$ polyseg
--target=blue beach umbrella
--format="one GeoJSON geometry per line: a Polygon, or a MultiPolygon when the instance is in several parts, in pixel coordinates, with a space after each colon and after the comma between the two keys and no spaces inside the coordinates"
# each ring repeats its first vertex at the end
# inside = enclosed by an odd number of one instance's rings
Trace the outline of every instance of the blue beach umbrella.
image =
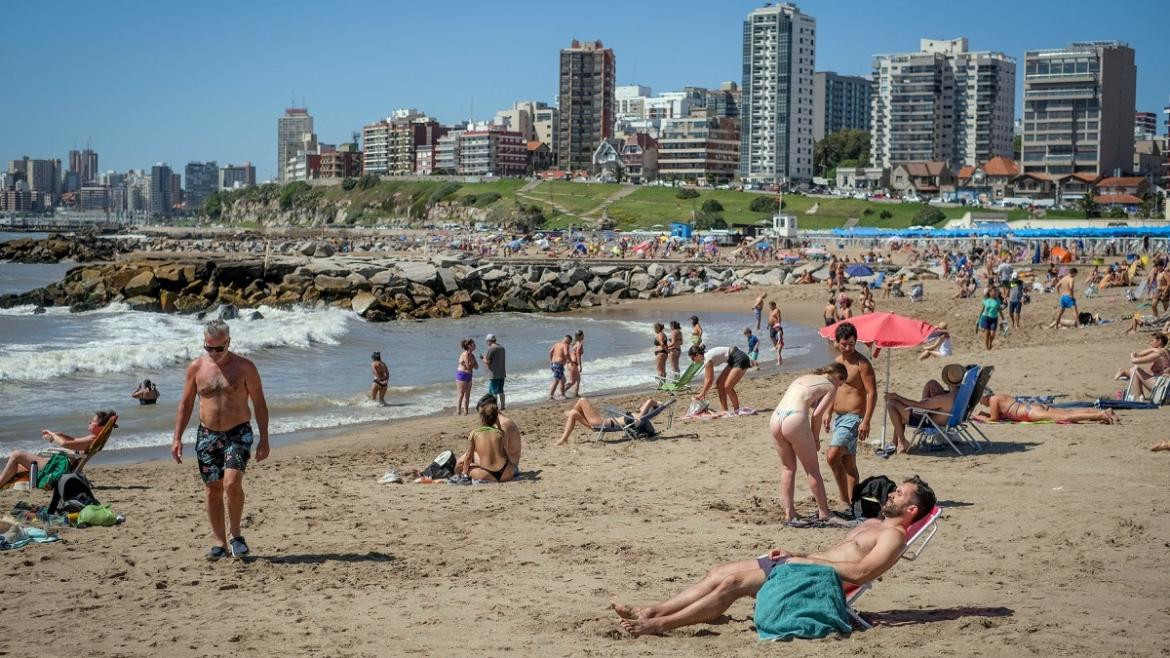
{"type": "Polygon", "coordinates": [[[873,270],[864,264],[857,263],[846,266],[846,274],[851,277],[861,277],[870,276],[874,274],[873,270]]]}

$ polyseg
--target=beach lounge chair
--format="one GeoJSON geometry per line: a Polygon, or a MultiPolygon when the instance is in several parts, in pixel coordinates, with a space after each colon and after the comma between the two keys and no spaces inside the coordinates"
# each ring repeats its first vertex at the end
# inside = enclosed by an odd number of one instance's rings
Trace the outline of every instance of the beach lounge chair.
{"type": "Polygon", "coordinates": [[[677,379],[669,379],[659,378],[660,382],[656,390],[671,393],[675,393],[684,391],[688,388],[691,381],[702,368],[704,363],[692,361],[688,367],[681,373],[677,379]]]}
{"type": "Polygon", "coordinates": [[[1159,405],[1159,406],[1170,403],[1167,397],[1170,393],[1170,376],[1162,375],[1156,377],[1149,393],[1144,397],[1137,396],[1133,391],[1134,380],[1137,378],[1136,367],[1130,370],[1130,376],[1124,399],[1128,401],[1139,401],[1150,402],[1159,405]]]}
{"type": "Polygon", "coordinates": [[[971,418],[986,390],[991,376],[994,371],[994,366],[982,366],[968,405],[965,417],[959,427],[962,437],[977,450],[983,450],[980,441],[990,446],[992,442],[982,431],[977,424],[970,422],[971,418]],[[971,431],[972,429],[978,434],[978,439],[971,431]]]}
{"type": "MultiPolygon", "coordinates": [[[[674,405],[676,398],[672,398],[663,404],[646,413],[641,419],[637,419],[631,414],[613,407],[604,406],[602,410],[608,417],[606,422],[591,428],[597,431],[597,439],[601,440],[605,434],[620,432],[627,438],[632,440],[653,438],[661,434],[652,425],[652,420],[674,405]],[[619,422],[608,422],[614,419],[623,419],[619,422]]],[[[667,429],[672,428],[673,413],[667,415],[667,429]]]]}
{"type": "MultiPolygon", "coordinates": [[[[939,528],[939,522],[942,512],[941,507],[935,506],[930,513],[906,529],[906,546],[900,558],[909,561],[914,561],[921,555],[939,528]]],[[[843,584],[849,616],[864,629],[869,630],[873,626],[865,621],[856,610],[854,606],[856,602],[862,595],[873,587],[873,582],[862,585],[843,584]]]]}
{"type": "MultiPolygon", "coordinates": [[[[86,451],[75,451],[57,447],[49,448],[41,452],[42,456],[51,456],[55,454],[63,454],[69,459],[70,467],[66,474],[72,474],[81,475],[84,468],[91,459],[103,450],[109,439],[116,424],[118,417],[112,416],[86,451]]],[[[27,475],[17,477],[17,481],[27,478],[30,489],[35,488],[38,476],[38,467],[34,462],[27,475]]],[[[51,489],[56,482],[48,482],[43,489],[51,489]]]]}
{"type": "Polygon", "coordinates": [[[970,441],[964,429],[974,408],[970,403],[982,369],[977,366],[971,366],[966,371],[957,391],[950,413],[946,412],[910,407],[912,414],[909,425],[915,430],[912,448],[927,441],[937,443],[940,439],[944,441],[959,455],[963,454],[956,444],[970,441]]]}

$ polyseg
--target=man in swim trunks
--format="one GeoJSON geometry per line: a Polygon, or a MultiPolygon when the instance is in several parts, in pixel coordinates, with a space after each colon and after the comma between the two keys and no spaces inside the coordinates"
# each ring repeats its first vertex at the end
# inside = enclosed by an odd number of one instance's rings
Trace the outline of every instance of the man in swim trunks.
{"type": "Polygon", "coordinates": [[[767,292],[760,294],[756,299],[752,307],[756,324],[755,329],[758,333],[760,329],[763,305],[764,301],[767,296],[767,292]]]}
{"type": "Polygon", "coordinates": [[[565,392],[565,365],[568,360],[569,348],[572,341],[572,336],[566,335],[563,339],[553,344],[549,351],[550,368],[553,378],[548,399],[551,401],[556,399],[555,395],[558,388],[560,389],[561,399],[566,399],[565,392]]]}
{"type": "Polygon", "coordinates": [[[1170,310],[1170,272],[1167,272],[1164,260],[1159,259],[1155,261],[1154,269],[1156,273],[1154,277],[1156,288],[1152,305],[1152,314],[1157,316],[1159,304],[1163,306],[1163,311],[1170,310]]]}
{"type": "Polygon", "coordinates": [[[781,322],[781,313],[775,301],[771,301],[769,304],[768,326],[770,339],[776,354],[776,362],[778,366],[782,365],[782,350],[784,346],[783,329],[781,322]]]}
{"type": "Polygon", "coordinates": [[[842,541],[825,551],[808,554],[777,548],[757,558],[722,564],[711,569],[703,579],[669,599],[646,607],[636,607],[615,601],[611,603],[622,627],[633,636],[660,634],[679,627],[716,621],[738,598],[756,595],[774,570],[785,569],[778,577],[790,577],[786,564],[821,564],[833,568],[843,582],[859,585],[873,581],[898,562],[906,548],[906,530],[917,521],[931,513],[936,504],[936,496],[927,483],[916,476],[906,480],[890,493],[882,509],[883,519],[869,519],[850,531],[842,541]]]}
{"type": "Polygon", "coordinates": [[[499,410],[504,411],[506,407],[505,401],[504,386],[506,375],[506,355],[505,348],[498,344],[496,336],[490,332],[486,337],[488,348],[485,354],[481,355],[480,359],[484,365],[489,375],[488,393],[497,396],[499,401],[499,410]]]}
{"type": "Polygon", "coordinates": [[[370,399],[378,401],[381,405],[386,406],[385,397],[388,387],[388,367],[386,363],[381,360],[380,352],[373,352],[371,356],[372,360],[371,368],[373,380],[372,386],[370,392],[370,399]]]}
{"type": "Polygon", "coordinates": [[[190,419],[197,394],[199,398],[199,426],[196,437],[195,450],[201,476],[205,485],[206,507],[213,534],[217,542],[206,555],[207,559],[214,560],[230,555],[241,558],[250,551],[239,528],[245,499],[242,481],[251,452],[253,437],[250,421],[254,409],[260,436],[255,455],[257,461],[263,461],[269,455],[268,412],[258,371],[253,362],[229,351],[230,341],[229,326],[220,319],[206,323],[204,334],[204,347],[207,354],[194,360],[187,368],[183,391],[177,411],[171,452],[176,463],[182,463],[182,435],[190,419]],[[228,524],[231,534],[230,547],[224,520],[225,496],[227,503],[228,524]]]}
{"type": "Polygon", "coordinates": [[[1079,325],[1079,313],[1075,297],[1075,278],[1078,272],[1076,268],[1071,268],[1067,274],[1059,280],[1056,286],[1056,292],[1061,295],[1060,300],[1060,308],[1056,317],[1053,322],[1049,325],[1049,328],[1058,328],[1065,311],[1070,308],[1073,310],[1072,316],[1079,325]]]}
{"type": "Polygon", "coordinates": [[[845,366],[849,374],[844,384],[839,387],[834,403],[834,417],[830,425],[830,414],[825,414],[823,432],[831,434],[830,446],[826,454],[826,459],[838,486],[840,497],[847,515],[852,507],[852,492],[859,479],[856,461],[858,442],[868,438],[871,418],[876,404],[876,378],[871,364],[868,359],[856,351],[857,331],[851,323],[843,322],[836,327],[834,347],[840,352],[835,361],[845,366]]]}

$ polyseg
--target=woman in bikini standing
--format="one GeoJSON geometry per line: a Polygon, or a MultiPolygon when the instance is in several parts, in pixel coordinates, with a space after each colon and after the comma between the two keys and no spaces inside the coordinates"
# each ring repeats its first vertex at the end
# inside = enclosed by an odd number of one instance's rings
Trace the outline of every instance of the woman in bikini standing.
{"type": "Polygon", "coordinates": [[[515,466],[507,456],[505,436],[498,423],[498,410],[495,402],[487,402],[479,406],[479,414],[482,426],[468,434],[469,443],[467,451],[458,462],[457,472],[466,475],[472,479],[505,482],[511,480],[515,475],[515,466]]]}
{"type": "Polygon", "coordinates": [[[679,361],[681,353],[681,348],[683,344],[683,339],[680,322],[673,320],[669,323],[670,329],[670,334],[668,348],[670,363],[672,372],[677,376],[680,372],[679,367],[679,361]]]}
{"type": "Polygon", "coordinates": [[[661,379],[665,379],[666,375],[666,365],[668,353],[668,340],[662,323],[654,323],[655,336],[654,341],[654,354],[656,365],[657,376],[661,379]]]}
{"type": "Polygon", "coordinates": [[[698,316],[691,316],[690,320],[692,324],[691,336],[690,338],[692,346],[703,346],[703,331],[698,316]]]}
{"type": "Polygon", "coordinates": [[[566,397],[569,390],[573,390],[575,397],[580,397],[579,387],[580,388],[583,359],[583,344],[584,336],[583,331],[577,330],[574,335],[574,339],[569,349],[567,367],[567,380],[565,388],[565,393],[566,397]]]}
{"type": "Polygon", "coordinates": [[[468,410],[473,378],[472,371],[478,367],[474,352],[476,345],[473,339],[468,338],[460,342],[462,350],[458,360],[455,375],[457,390],[457,410],[455,415],[467,414],[468,410]]]}
{"type": "Polygon", "coordinates": [[[791,383],[771,416],[770,428],[781,463],[780,494],[785,516],[784,525],[791,527],[807,527],[816,523],[830,523],[833,518],[829,509],[823,480],[820,473],[818,455],[820,444],[819,433],[825,413],[831,413],[837,389],[849,376],[843,364],[834,362],[799,377],[791,383]],[[819,514],[816,522],[797,517],[794,503],[795,472],[798,459],[806,474],[809,486],[815,498],[819,514]]]}

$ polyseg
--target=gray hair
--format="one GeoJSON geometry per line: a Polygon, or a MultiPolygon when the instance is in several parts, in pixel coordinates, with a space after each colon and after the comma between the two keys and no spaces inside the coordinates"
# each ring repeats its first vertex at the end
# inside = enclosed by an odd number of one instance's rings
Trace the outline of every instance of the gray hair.
{"type": "Polygon", "coordinates": [[[226,338],[230,338],[230,329],[228,324],[221,319],[215,319],[206,323],[204,332],[207,337],[213,339],[226,338]]]}

